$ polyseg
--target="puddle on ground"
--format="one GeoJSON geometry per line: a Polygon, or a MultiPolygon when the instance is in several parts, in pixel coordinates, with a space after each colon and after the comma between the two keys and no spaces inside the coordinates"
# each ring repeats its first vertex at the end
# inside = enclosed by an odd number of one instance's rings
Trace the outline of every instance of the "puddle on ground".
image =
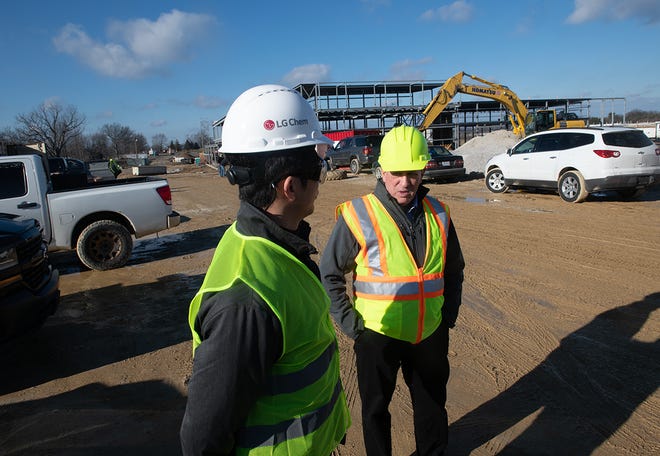
{"type": "Polygon", "coordinates": [[[487,198],[479,197],[465,197],[465,202],[481,204],[492,203],[500,203],[501,201],[502,200],[496,199],[487,198]]]}

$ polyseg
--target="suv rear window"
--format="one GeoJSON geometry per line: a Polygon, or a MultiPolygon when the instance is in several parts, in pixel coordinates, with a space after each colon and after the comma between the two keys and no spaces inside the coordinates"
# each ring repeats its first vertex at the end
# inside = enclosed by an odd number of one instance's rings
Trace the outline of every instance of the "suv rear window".
{"type": "Polygon", "coordinates": [[[383,136],[368,136],[367,139],[367,144],[372,147],[380,146],[381,142],[382,142],[383,136]]]}
{"type": "Polygon", "coordinates": [[[373,147],[379,147],[382,141],[383,136],[355,136],[355,145],[359,147],[366,147],[364,146],[373,147]]]}
{"type": "Polygon", "coordinates": [[[624,147],[639,148],[653,145],[653,143],[641,130],[636,130],[632,131],[621,131],[605,133],[603,135],[603,140],[605,144],[612,146],[624,147]]]}

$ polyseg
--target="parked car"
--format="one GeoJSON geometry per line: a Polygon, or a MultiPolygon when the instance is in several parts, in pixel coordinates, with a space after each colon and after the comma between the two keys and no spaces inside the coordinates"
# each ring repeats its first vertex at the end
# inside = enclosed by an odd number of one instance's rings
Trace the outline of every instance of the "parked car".
{"type": "Polygon", "coordinates": [[[383,137],[382,135],[357,135],[341,139],[334,148],[330,148],[327,152],[326,159],[332,169],[339,167],[348,166],[353,174],[359,174],[363,168],[371,168],[378,156],[380,151],[380,147],[383,137]]]}
{"type": "Polygon", "coordinates": [[[47,248],[39,223],[34,219],[23,219],[16,215],[0,213],[0,341],[8,340],[42,324],[46,318],[54,313],[59,303],[59,272],[50,265],[47,255],[47,248]]]}
{"type": "MultiPolygon", "coordinates": [[[[466,172],[464,165],[464,161],[462,156],[452,154],[449,150],[442,146],[429,146],[429,153],[431,158],[427,164],[424,170],[423,180],[430,181],[435,181],[455,179],[465,176],[466,172]]],[[[373,166],[373,173],[378,179],[382,178],[382,169],[376,161],[373,166]]]]}
{"type": "Polygon", "coordinates": [[[423,179],[433,181],[455,179],[465,176],[466,172],[464,165],[464,161],[462,156],[452,154],[449,150],[442,146],[429,146],[430,159],[425,168],[423,179]]]}
{"type": "Polygon", "coordinates": [[[67,189],[79,187],[83,187],[89,182],[94,180],[90,172],[86,163],[80,160],[66,157],[48,157],[48,163],[49,171],[54,190],[67,189]]]}
{"type": "Polygon", "coordinates": [[[52,190],[43,156],[35,154],[25,155],[0,156],[0,211],[39,220],[50,250],[75,249],[81,262],[90,269],[103,270],[121,267],[129,260],[133,246],[133,237],[138,238],[177,226],[180,222],[180,215],[172,209],[172,193],[167,179],[151,177],[134,177],[104,182],[89,183],[86,187],[66,190],[52,190]]]}
{"type": "Polygon", "coordinates": [[[588,128],[572,128],[552,130],[528,136],[505,153],[492,157],[485,166],[485,182],[488,189],[495,193],[505,192],[510,188],[543,188],[556,190],[565,202],[582,202],[592,192],[610,190],[615,190],[625,197],[633,197],[639,195],[649,186],[660,179],[660,149],[641,130],[622,127],[592,127],[588,128]]]}

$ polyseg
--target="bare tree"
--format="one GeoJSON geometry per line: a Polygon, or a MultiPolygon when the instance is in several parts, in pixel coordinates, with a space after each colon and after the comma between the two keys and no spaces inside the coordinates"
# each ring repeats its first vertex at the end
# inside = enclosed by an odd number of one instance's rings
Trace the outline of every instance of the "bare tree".
{"type": "Polygon", "coordinates": [[[212,139],[209,135],[206,129],[202,128],[200,130],[187,137],[187,141],[190,141],[191,143],[195,143],[201,148],[208,144],[212,144],[212,139]]]}
{"type": "Polygon", "coordinates": [[[88,151],[90,160],[101,160],[108,159],[110,155],[109,149],[109,145],[110,141],[108,136],[100,131],[95,133],[89,137],[88,151]]]}
{"type": "Polygon", "coordinates": [[[135,136],[135,150],[136,154],[139,153],[143,153],[148,151],[149,145],[144,135],[140,133],[136,133],[135,136]]]}
{"type": "Polygon", "coordinates": [[[162,153],[165,147],[167,139],[165,134],[161,133],[156,133],[152,138],[152,146],[154,150],[157,154],[162,153]]]}
{"type": "Polygon", "coordinates": [[[128,154],[134,152],[134,148],[136,147],[136,134],[128,127],[116,123],[114,124],[107,124],[101,127],[100,132],[106,135],[110,141],[110,146],[114,153],[115,158],[118,158],[120,154],[128,154]]]}
{"type": "Polygon", "coordinates": [[[0,131],[0,141],[9,144],[20,143],[20,136],[18,132],[8,127],[7,127],[0,131]]]}
{"type": "Polygon", "coordinates": [[[71,141],[82,134],[86,120],[84,116],[78,112],[77,108],[71,105],[63,106],[58,103],[45,103],[28,114],[20,114],[16,118],[19,125],[17,131],[23,141],[27,143],[44,143],[47,155],[60,157],[71,141]]]}
{"type": "Polygon", "coordinates": [[[88,159],[88,152],[87,154],[89,139],[84,135],[79,135],[71,140],[67,146],[66,153],[67,157],[76,158],[85,161],[88,159]]]}

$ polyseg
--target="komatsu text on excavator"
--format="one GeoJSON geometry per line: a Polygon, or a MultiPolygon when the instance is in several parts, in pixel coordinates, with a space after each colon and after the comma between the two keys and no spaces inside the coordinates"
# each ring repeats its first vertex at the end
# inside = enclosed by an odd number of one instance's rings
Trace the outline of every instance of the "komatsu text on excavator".
{"type": "Polygon", "coordinates": [[[425,117],[423,121],[418,127],[421,131],[426,130],[435,120],[450,102],[457,93],[461,93],[488,98],[498,101],[506,108],[514,133],[521,138],[530,133],[561,127],[585,127],[585,122],[572,113],[557,112],[553,109],[538,110],[534,113],[530,113],[524,103],[519,99],[517,95],[506,86],[494,83],[473,75],[468,75],[462,71],[447,80],[440,88],[437,94],[426,107],[423,113],[425,117]],[[463,84],[464,75],[485,85],[463,84]]]}

